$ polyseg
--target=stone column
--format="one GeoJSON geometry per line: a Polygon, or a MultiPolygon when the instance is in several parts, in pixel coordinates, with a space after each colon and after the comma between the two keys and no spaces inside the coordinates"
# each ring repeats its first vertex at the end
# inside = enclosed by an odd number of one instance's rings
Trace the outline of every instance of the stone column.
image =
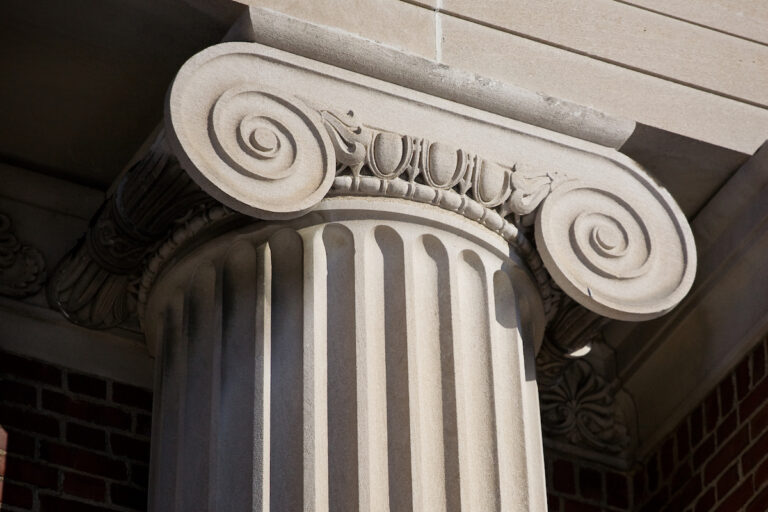
{"type": "Polygon", "coordinates": [[[173,83],[166,108],[166,142],[180,164],[203,191],[224,205],[202,204],[188,214],[146,264],[138,294],[138,309],[149,347],[158,358],[150,493],[152,511],[440,511],[544,511],[546,504],[534,357],[548,317],[553,317],[563,291],[584,306],[606,317],[635,320],[657,317],[676,305],[690,288],[695,270],[695,250],[688,224],[671,197],[631,161],[611,150],[253,44],[229,43],[209,48],[186,62],[173,83]]]}
{"type": "Polygon", "coordinates": [[[338,198],[325,200],[310,216],[290,222],[254,224],[210,239],[176,262],[155,286],[147,317],[158,355],[158,394],[156,398],[152,487],[153,510],[272,511],[309,510],[544,510],[545,496],[537,394],[533,367],[535,331],[542,329],[543,310],[536,287],[503,238],[454,213],[397,200],[338,198]]]}

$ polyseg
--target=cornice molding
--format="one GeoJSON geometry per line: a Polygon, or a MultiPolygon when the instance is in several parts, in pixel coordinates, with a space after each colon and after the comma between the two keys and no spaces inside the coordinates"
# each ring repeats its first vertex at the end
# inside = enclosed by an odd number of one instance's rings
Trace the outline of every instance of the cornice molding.
{"type": "Polygon", "coordinates": [[[509,83],[439,63],[333,27],[318,25],[268,8],[249,6],[227,35],[227,40],[253,42],[407,88],[556,132],[565,134],[611,148],[620,148],[632,135],[637,124],[632,120],[609,115],[596,109],[515,86],[509,83]]]}

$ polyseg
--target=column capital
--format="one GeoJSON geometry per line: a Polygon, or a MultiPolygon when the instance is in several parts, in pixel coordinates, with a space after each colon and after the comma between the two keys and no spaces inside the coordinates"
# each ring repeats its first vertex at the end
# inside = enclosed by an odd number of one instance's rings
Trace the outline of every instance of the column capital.
{"type": "Polygon", "coordinates": [[[205,192],[236,211],[261,219],[286,219],[303,215],[328,195],[392,196],[439,206],[479,222],[506,239],[528,262],[537,277],[546,304],[551,291],[542,263],[556,284],[579,303],[601,315],[622,320],[646,320],[666,313],[684,297],[693,282],[696,264],[695,246],[688,223],[671,196],[636,163],[608,148],[253,43],[224,43],[199,52],[181,68],[169,92],[166,108],[166,130],[170,147],[185,169],[205,192]]]}

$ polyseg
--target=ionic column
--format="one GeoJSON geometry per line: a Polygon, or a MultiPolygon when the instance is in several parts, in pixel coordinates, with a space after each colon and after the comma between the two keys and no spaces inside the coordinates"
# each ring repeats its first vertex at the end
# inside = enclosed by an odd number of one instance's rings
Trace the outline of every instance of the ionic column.
{"type": "Polygon", "coordinates": [[[275,510],[541,510],[544,500],[539,416],[533,362],[533,331],[541,329],[542,309],[535,285],[502,238],[456,214],[396,200],[327,199],[309,218],[266,226],[259,223],[206,242],[175,264],[155,286],[146,319],[157,342],[159,390],[156,408],[152,494],[153,510],[275,510]]]}
{"type": "Polygon", "coordinates": [[[602,316],[631,320],[654,318],[675,306],[690,288],[695,271],[695,250],[688,225],[672,198],[635,164],[614,151],[408,91],[254,44],[231,43],[212,47],[191,58],[180,71],[169,93],[166,114],[167,144],[189,176],[222,205],[194,209],[147,261],[138,293],[138,312],[157,365],[150,499],[152,511],[542,511],[547,509],[534,359],[548,317],[553,315],[562,292],[602,316]]]}

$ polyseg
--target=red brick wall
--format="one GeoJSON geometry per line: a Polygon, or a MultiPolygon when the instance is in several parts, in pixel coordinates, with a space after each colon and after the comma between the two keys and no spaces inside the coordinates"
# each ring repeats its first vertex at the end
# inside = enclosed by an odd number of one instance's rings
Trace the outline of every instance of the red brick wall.
{"type": "Polygon", "coordinates": [[[644,477],[648,499],[643,510],[661,510],[660,504],[668,504],[663,508],[671,511],[768,512],[768,379],[766,375],[766,352],[768,341],[763,340],[739,364],[676,429],[646,463],[644,477]]]}
{"type": "Polygon", "coordinates": [[[0,424],[7,433],[7,439],[2,498],[2,511],[79,512],[146,510],[149,445],[152,397],[149,391],[5,353],[0,353],[0,424]]]}
{"type": "Polygon", "coordinates": [[[631,473],[607,469],[598,465],[571,460],[545,450],[545,459],[548,496],[548,507],[550,512],[592,512],[596,511],[627,512],[633,510],[634,483],[631,477],[631,473]]]}
{"type": "Polygon", "coordinates": [[[561,455],[545,452],[550,512],[608,511],[673,512],[768,512],[768,380],[766,366],[768,339],[764,339],[708,395],[702,403],[693,410],[644,462],[629,472],[616,472],[593,464],[579,463],[561,455]]]}

